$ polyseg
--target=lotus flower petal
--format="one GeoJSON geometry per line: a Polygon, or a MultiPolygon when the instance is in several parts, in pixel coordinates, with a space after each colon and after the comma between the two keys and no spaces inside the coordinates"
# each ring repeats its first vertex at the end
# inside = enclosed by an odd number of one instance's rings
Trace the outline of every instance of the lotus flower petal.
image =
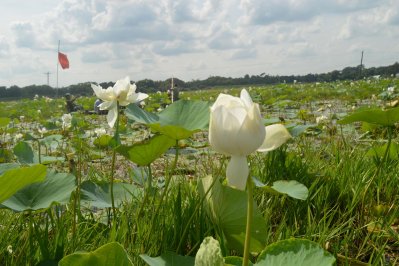
{"type": "Polygon", "coordinates": [[[292,137],[284,125],[280,124],[273,124],[275,125],[270,125],[265,127],[266,132],[266,136],[264,140],[262,145],[259,147],[257,151],[262,152],[266,152],[274,150],[278,148],[292,137]]]}

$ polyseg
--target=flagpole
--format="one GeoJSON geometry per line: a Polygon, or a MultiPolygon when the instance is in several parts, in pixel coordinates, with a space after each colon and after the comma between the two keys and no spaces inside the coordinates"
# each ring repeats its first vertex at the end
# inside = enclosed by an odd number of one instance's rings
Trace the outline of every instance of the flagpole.
{"type": "Polygon", "coordinates": [[[56,98],[58,98],[58,76],[59,62],[59,58],[58,60],[60,48],[60,39],[58,43],[57,58],[57,68],[56,83],[56,98]]]}

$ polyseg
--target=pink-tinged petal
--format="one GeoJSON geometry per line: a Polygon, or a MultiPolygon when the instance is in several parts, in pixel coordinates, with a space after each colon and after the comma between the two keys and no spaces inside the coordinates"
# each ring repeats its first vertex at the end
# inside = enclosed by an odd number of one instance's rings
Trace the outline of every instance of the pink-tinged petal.
{"type": "Polygon", "coordinates": [[[240,190],[245,190],[247,180],[249,173],[249,169],[246,156],[232,156],[229,163],[228,163],[226,171],[227,181],[229,186],[236,188],[240,190]]]}
{"type": "Polygon", "coordinates": [[[278,148],[292,137],[284,125],[280,124],[273,124],[275,125],[270,125],[265,127],[266,132],[266,136],[264,140],[262,145],[259,147],[257,151],[262,152],[266,152],[274,150],[278,148]]]}
{"type": "Polygon", "coordinates": [[[107,116],[107,121],[110,127],[113,128],[118,116],[117,108],[115,107],[116,108],[109,109],[107,116]]]}

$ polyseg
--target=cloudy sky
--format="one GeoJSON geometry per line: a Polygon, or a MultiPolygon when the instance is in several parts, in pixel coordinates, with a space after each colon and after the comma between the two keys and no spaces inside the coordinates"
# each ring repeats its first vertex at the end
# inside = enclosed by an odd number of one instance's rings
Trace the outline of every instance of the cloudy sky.
{"type": "Polygon", "coordinates": [[[67,54],[71,69],[59,70],[59,87],[89,81],[96,82],[115,81],[128,75],[133,80],[148,79],[161,80],[174,76],[187,81],[217,75],[229,77],[266,74],[300,74],[325,72],[359,64],[362,49],[364,53],[364,63],[366,67],[389,65],[399,60],[399,0],[176,0],[33,0],[2,0],[0,12],[0,86],[43,84],[47,83],[45,72],[50,72],[50,85],[56,87],[57,41],[61,41],[60,51],[67,54]]]}

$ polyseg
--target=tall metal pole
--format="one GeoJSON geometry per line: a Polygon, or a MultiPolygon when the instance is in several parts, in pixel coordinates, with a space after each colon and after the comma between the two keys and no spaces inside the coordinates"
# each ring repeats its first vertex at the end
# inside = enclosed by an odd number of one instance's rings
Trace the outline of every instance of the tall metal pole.
{"type": "Polygon", "coordinates": [[[171,94],[172,98],[171,96],[171,101],[173,104],[174,100],[174,79],[172,75],[171,86],[171,94]]]}
{"type": "Polygon", "coordinates": [[[363,65],[363,57],[364,51],[362,51],[361,54],[360,71],[360,79],[362,75],[363,65]]]}
{"type": "Polygon", "coordinates": [[[57,73],[56,78],[57,76],[56,81],[56,99],[58,96],[58,76],[59,62],[58,55],[59,57],[60,45],[60,39],[58,43],[57,58],[57,73]]]}

